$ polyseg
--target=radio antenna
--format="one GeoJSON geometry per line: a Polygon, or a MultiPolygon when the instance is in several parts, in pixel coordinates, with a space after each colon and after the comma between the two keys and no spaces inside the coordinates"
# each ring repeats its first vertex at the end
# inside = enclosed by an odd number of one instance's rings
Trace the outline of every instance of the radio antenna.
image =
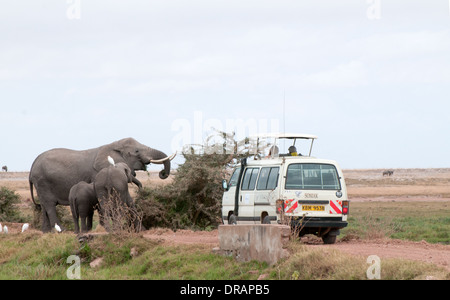
{"type": "MultiPolygon", "coordinates": [[[[284,136],[286,134],[285,121],[286,117],[285,119],[285,108],[286,100],[285,95],[286,97],[285,89],[284,87],[283,100],[283,132],[284,136]]],[[[283,139],[283,146],[285,149],[285,143],[286,139],[283,139]]]]}
{"type": "Polygon", "coordinates": [[[285,96],[285,90],[284,88],[283,101],[283,132],[285,135],[285,99],[286,101],[285,96]]]}

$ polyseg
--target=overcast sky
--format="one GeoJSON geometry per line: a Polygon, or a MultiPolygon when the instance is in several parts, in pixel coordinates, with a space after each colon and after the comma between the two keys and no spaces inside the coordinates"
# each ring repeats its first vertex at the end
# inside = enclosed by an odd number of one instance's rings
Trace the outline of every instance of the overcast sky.
{"type": "Polygon", "coordinates": [[[337,160],[343,168],[379,168],[450,167],[450,1],[345,0],[341,1],[287,0],[118,1],[110,0],[2,0],[0,14],[0,165],[7,165],[11,171],[28,171],[37,155],[48,149],[60,147],[82,150],[95,147],[132,136],[142,143],[171,154],[183,140],[196,142],[210,124],[220,125],[258,122],[258,131],[272,130],[315,134],[319,136],[313,152],[315,156],[337,160]],[[181,131],[190,133],[186,138],[180,139],[181,131]]]}

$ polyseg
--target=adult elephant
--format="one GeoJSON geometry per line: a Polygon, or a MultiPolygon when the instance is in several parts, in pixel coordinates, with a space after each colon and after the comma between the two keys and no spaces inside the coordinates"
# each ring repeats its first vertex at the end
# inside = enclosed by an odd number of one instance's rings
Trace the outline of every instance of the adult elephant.
{"type": "MultiPolygon", "coordinates": [[[[134,176],[136,170],[146,170],[146,165],[152,163],[164,165],[164,169],[160,171],[159,176],[161,179],[165,179],[169,176],[170,172],[171,161],[176,154],[169,157],[164,153],[160,151],[144,145],[131,138],[127,138],[96,148],[79,151],[59,148],[50,150],[43,153],[38,156],[33,163],[30,171],[29,180],[31,196],[33,201],[37,207],[42,209],[42,232],[49,232],[55,225],[59,223],[56,212],[56,205],[69,205],[68,197],[71,187],[81,181],[89,183],[93,182],[98,172],[109,165],[107,157],[111,156],[116,163],[122,162],[128,165],[134,176]],[[36,204],[33,194],[33,184],[36,189],[40,204],[36,204]]],[[[141,187],[141,183],[136,179],[135,184],[141,187]]]]}

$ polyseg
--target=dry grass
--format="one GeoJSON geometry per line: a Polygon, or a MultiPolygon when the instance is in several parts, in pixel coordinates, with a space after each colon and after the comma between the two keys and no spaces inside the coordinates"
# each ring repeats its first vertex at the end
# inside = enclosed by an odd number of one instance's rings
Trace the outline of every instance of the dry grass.
{"type": "Polygon", "coordinates": [[[390,177],[383,177],[381,168],[373,170],[344,170],[344,174],[348,190],[349,198],[367,198],[390,197],[400,197],[404,198],[411,197],[418,197],[439,199],[450,198],[450,169],[394,169],[394,174],[390,177]]]}
{"type": "Polygon", "coordinates": [[[99,199],[99,204],[103,213],[103,224],[107,231],[116,233],[117,234],[128,234],[141,231],[142,227],[142,213],[138,211],[135,207],[131,207],[125,204],[120,198],[119,194],[114,190],[112,194],[113,195],[109,195],[108,199],[99,199]]]}
{"type": "MultiPolygon", "coordinates": [[[[287,259],[281,261],[273,267],[271,274],[271,279],[292,280],[350,280],[363,280],[367,279],[367,270],[369,266],[367,262],[367,257],[351,255],[343,253],[337,249],[317,247],[313,247],[299,243],[291,243],[287,246],[291,254],[287,259]]],[[[383,258],[381,261],[381,272],[380,277],[384,280],[404,280],[433,278],[436,279],[450,279],[450,273],[444,269],[428,263],[390,258],[383,258]]]]}
{"type": "Polygon", "coordinates": [[[418,185],[392,186],[350,187],[348,189],[348,193],[350,198],[366,198],[389,197],[421,197],[428,198],[432,197],[439,198],[450,198],[449,183],[449,186],[418,185]]]}
{"type": "MultiPolygon", "coordinates": [[[[394,169],[394,174],[390,177],[383,177],[382,173],[384,169],[343,170],[348,189],[349,198],[391,197],[421,197],[444,198],[450,198],[450,169],[442,168],[444,169],[394,169]]],[[[30,202],[30,194],[28,180],[28,172],[0,172],[0,186],[5,186],[15,191],[20,195],[23,202],[30,202]]],[[[173,175],[164,181],[160,179],[157,171],[147,172],[137,171],[137,178],[142,182],[143,186],[152,187],[165,185],[173,181],[173,175]]],[[[130,193],[134,199],[136,195],[136,186],[130,184],[130,193]]]]}
{"type": "MultiPolygon", "coordinates": [[[[394,169],[394,174],[390,177],[383,177],[382,173],[384,169],[343,170],[350,198],[407,197],[450,198],[450,169],[442,168],[444,169],[394,169]]],[[[0,172],[0,186],[5,186],[16,191],[20,196],[23,203],[31,202],[28,180],[28,172],[0,172]]],[[[152,187],[165,185],[173,181],[173,175],[164,181],[160,179],[157,171],[147,172],[137,171],[137,178],[142,182],[143,186],[152,187]]],[[[136,186],[130,184],[130,193],[133,198],[136,196],[136,186]]]]}

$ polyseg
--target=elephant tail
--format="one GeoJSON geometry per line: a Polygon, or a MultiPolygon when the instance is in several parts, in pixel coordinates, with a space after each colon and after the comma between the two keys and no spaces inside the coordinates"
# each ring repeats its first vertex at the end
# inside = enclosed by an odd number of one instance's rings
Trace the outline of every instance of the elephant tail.
{"type": "Polygon", "coordinates": [[[38,211],[41,211],[41,204],[36,203],[35,198],[34,200],[33,189],[33,183],[30,178],[29,182],[30,188],[30,190],[31,198],[35,206],[38,211]]]}
{"type": "Polygon", "coordinates": [[[80,215],[79,213],[77,201],[77,196],[76,196],[72,198],[69,198],[69,204],[72,214],[73,218],[76,219],[80,215]]]}

